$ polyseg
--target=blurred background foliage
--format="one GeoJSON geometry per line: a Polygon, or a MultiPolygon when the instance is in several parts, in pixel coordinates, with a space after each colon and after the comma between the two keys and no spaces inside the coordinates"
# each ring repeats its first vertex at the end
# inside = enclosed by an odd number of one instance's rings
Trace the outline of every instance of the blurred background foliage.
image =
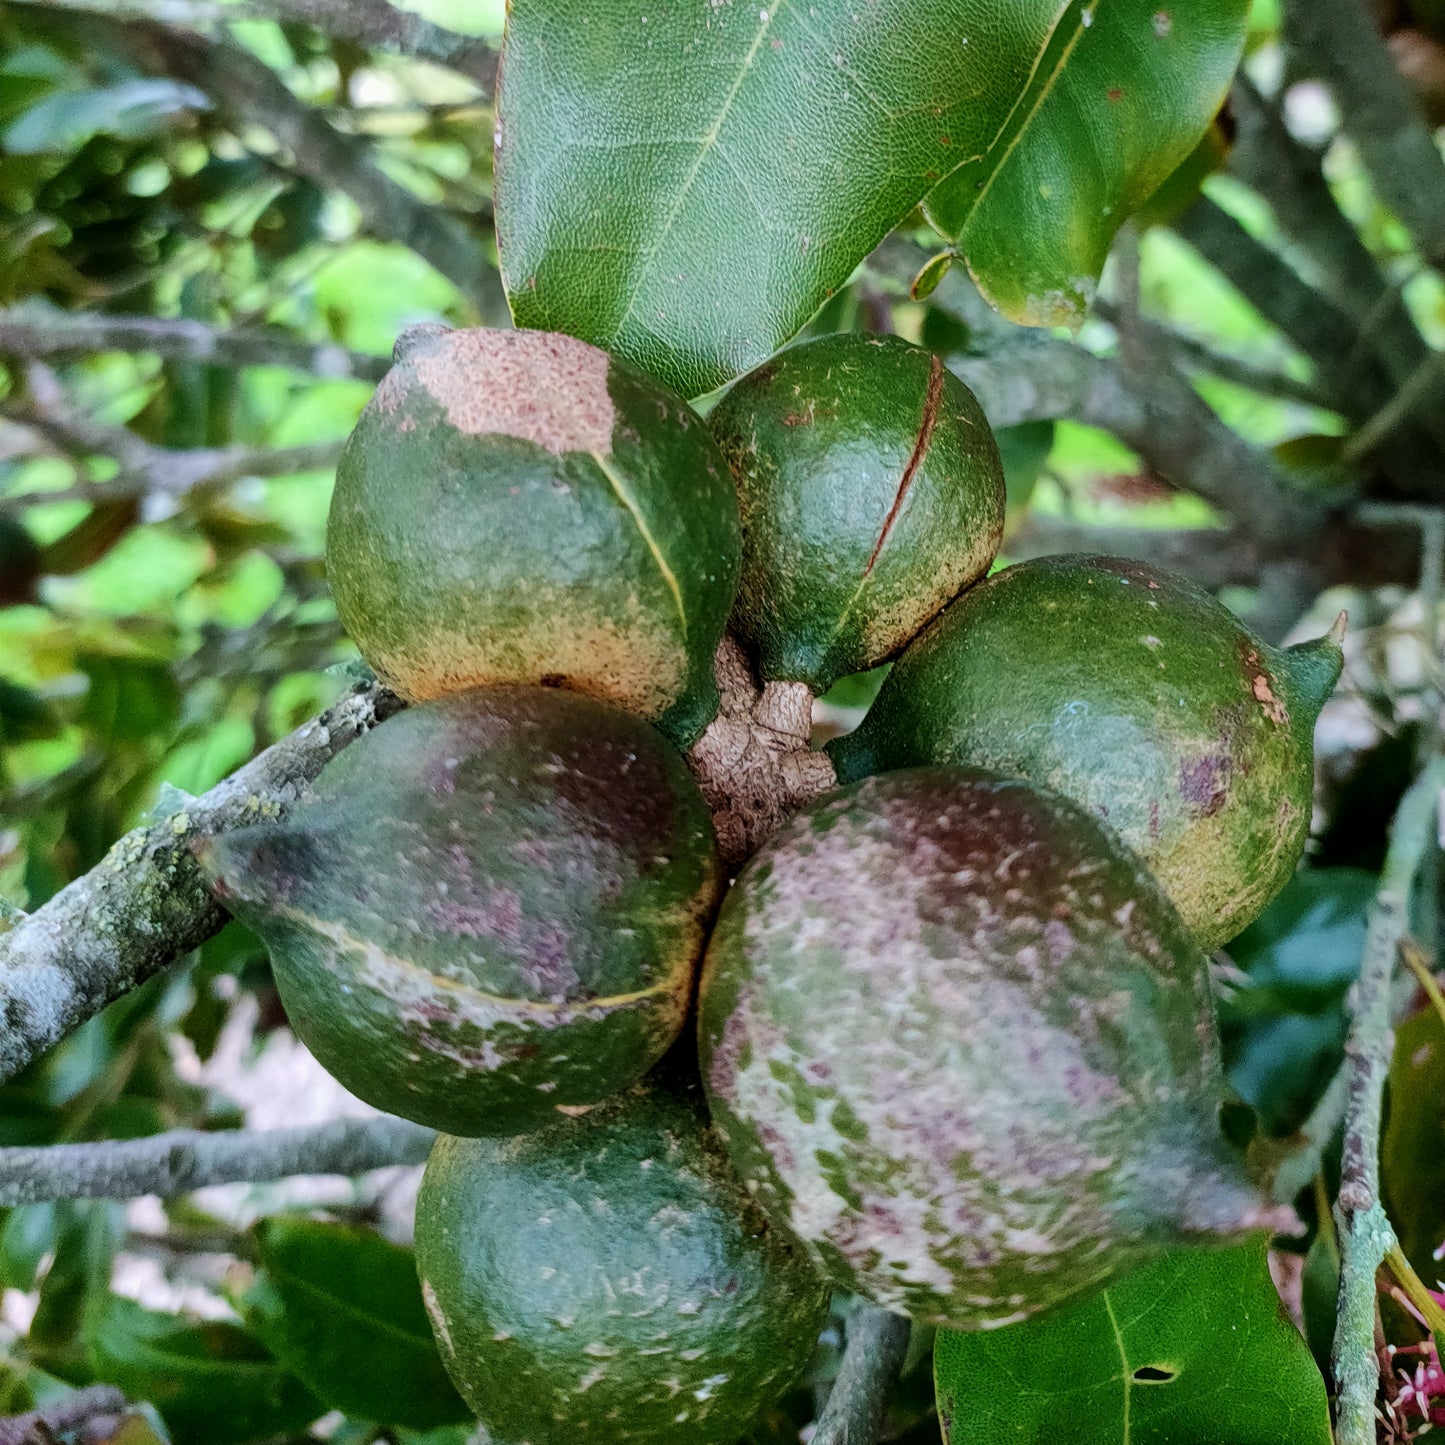
{"type": "MultiPolygon", "coordinates": [[[[183,51],[172,66],[142,23],[69,4],[0,4],[0,897],[30,909],[91,866],[148,811],[203,791],[335,698],[354,659],[328,598],[321,555],[333,460],[405,325],[500,322],[490,223],[492,96],[481,46],[461,69],[364,44],[351,28],[249,19],[207,28],[282,88],[258,90],[251,72],[183,51]],[[483,258],[474,276],[440,264],[459,235],[483,258]],[[345,145],[314,147],[316,125],[345,145]]],[[[405,1245],[409,1170],[350,1184],[225,1187],[171,1203],[34,1205],[0,1215],[0,1414],[42,1404],[64,1386],[104,1380],[155,1406],[104,1437],[128,1445],[302,1438],[462,1445],[466,1427],[398,1397],[391,1412],[346,1394],[358,1360],[395,1347],[394,1320],[411,1320],[408,1349],[435,1363],[408,1263],[384,1252],[405,1245]],[[326,1343],[338,1313],[351,1333],[326,1343]]],[[[1243,540],[1219,554],[1228,519],[1113,434],[1062,415],[1001,429],[1009,483],[1009,558],[1067,545],[1117,551],[1121,539],[1218,586],[1227,601],[1274,635],[1318,633],[1343,606],[1352,622],[1346,678],[1321,723],[1317,833],[1309,864],[1268,913],[1218,959],[1231,1080],[1273,1135],[1302,1125],[1342,1058],[1344,1012],[1393,807],[1437,736],[1439,522],[1399,514],[1382,543],[1292,587],[1269,582],[1243,540]]],[[[1366,424],[1289,322],[1204,257],[1201,206],[1278,261],[1324,306],[1340,300],[1265,171],[1238,163],[1239,97],[1195,160],[1156,198],[1111,276],[1098,317],[1061,344],[1112,358],[1130,324],[1164,347],[1226,427],[1310,491],[1437,504],[1445,465],[1438,450],[1408,465],[1349,450],[1366,424]]],[[[181,1126],[303,1122],[361,1108],[316,1072],[287,1035],[262,951],[236,926],[87,1025],[0,1094],[0,1145],[130,1137],[181,1126]]],[[[1432,367],[1445,342],[1445,285],[1376,195],[1324,89],[1288,81],[1272,0],[1258,0],[1247,72],[1293,149],[1320,170],[1340,217],[1432,367]]],[[[987,356],[998,338],[957,270],[920,301],[908,282],[938,243],[914,217],[828,306],[810,329],[893,329],[951,356],[987,356]]],[[[1430,1278],[1445,1229],[1445,1194],[1415,1185],[1444,1142],[1438,1113],[1415,1119],[1395,1102],[1392,1189],[1411,1204],[1409,1252],[1430,1278]]],[[[1445,120],[1445,10],[1379,5],[1396,60],[1436,125],[1445,120]]],[[[893,1410],[893,1439],[936,1440],[924,1338],[893,1410]]],[[[837,1364],[834,1330],[806,1387],[756,1438],[794,1441],[837,1364]]],[[[1329,1338],[1329,1250],[1318,1245],[1293,1296],[1315,1340],[1329,1338]]],[[[497,40],[501,4],[430,0],[424,14],[455,33],[497,40]]],[[[877,675],[843,681],[819,709],[820,731],[849,725],[877,687],[877,675]]],[[[1383,343],[1356,312],[1353,345],[1373,355],[1383,343]]]]}

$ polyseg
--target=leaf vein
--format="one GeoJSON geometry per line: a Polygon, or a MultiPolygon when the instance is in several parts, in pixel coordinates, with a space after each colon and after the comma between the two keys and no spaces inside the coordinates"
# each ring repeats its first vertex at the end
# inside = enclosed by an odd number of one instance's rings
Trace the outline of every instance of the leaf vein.
{"type": "Polygon", "coordinates": [[[638,266],[627,303],[614,329],[614,335],[621,335],[643,290],[644,282],[668,237],[706,160],[716,143],[721,130],[752,67],[770,27],[787,4],[787,0],[777,0],[772,11],[764,10],[758,31],[712,124],[702,139],[697,156],[662,224],[651,247],[638,266]]]}

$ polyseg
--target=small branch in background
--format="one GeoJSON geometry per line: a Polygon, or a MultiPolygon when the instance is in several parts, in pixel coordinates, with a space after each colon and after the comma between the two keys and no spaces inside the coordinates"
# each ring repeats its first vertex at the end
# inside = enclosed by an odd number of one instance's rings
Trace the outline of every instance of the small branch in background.
{"type": "Polygon", "coordinates": [[[190,319],[78,313],[24,306],[0,310],[0,354],[38,361],[67,355],[103,352],[151,353],[167,359],[235,366],[283,366],[327,380],[350,378],[379,381],[391,364],[387,358],[359,353],[333,343],[313,343],[293,336],[279,328],[241,328],[224,331],[190,319]]]}
{"type": "Polygon", "coordinates": [[[160,972],[218,931],[227,917],[206,887],[189,847],[191,840],[255,822],[283,818],[332,756],[399,708],[398,699],[377,684],[358,685],[331,708],[266,751],[204,795],[122,837],[100,864],[0,934],[0,1081],[7,1079],[107,1004],[160,972]]]}
{"type": "Polygon", "coordinates": [[[498,58],[493,46],[481,38],[459,34],[379,0],[211,0],[47,0],[55,8],[98,11],[122,20],[145,20],[173,26],[192,28],[233,23],[238,20],[268,20],[311,25],[326,35],[365,47],[438,63],[472,79],[488,100],[494,91],[498,58]]]}
{"type": "Polygon", "coordinates": [[[1419,1314],[1431,1332],[1441,1339],[1445,1339],[1445,1311],[1424,1284],[1397,1243],[1387,1251],[1386,1264],[1414,1308],[1419,1314]]]}
{"type": "Polygon", "coordinates": [[[33,430],[64,453],[75,458],[106,457],[118,463],[118,476],[104,483],[83,482],[60,490],[22,494],[0,499],[0,505],[7,508],[67,501],[106,502],[128,497],[164,496],[175,500],[199,489],[225,486],[247,476],[281,476],[333,467],[344,444],[341,440],[282,448],[255,448],[243,446],[181,450],[155,446],[124,427],[99,422],[69,407],[53,374],[37,362],[26,368],[30,402],[0,404],[0,417],[33,430]]]}
{"type": "MultiPolygon", "coordinates": [[[[1277,104],[1263,96],[1242,72],[1233,90],[1233,108],[1240,127],[1230,169],[1266,199],[1284,233],[1310,259],[1331,295],[1351,313],[1361,337],[1352,355],[1341,358],[1346,370],[1353,368],[1362,349],[1372,354],[1396,388],[1407,385],[1432,355],[1404,300],[1336,202],[1323,170],[1322,154],[1301,144],[1289,131],[1277,104]]],[[[1445,369],[1415,383],[1387,430],[1394,431],[1409,417],[1415,423],[1408,441],[1416,452],[1432,459],[1445,443],[1445,369]]]]}
{"type": "Polygon", "coordinates": [[[950,368],[975,392],[995,428],[1029,420],[1068,418],[1107,430],[1143,456],[1160,475],[1201,496],[1233,516],[1249,521],[1250,531],[1264,553],[1281,548],[1298,556],[1298,548],[1324,530],[1328,514],[1322,506],[1300,493],[1272,459],[1231,430],[1161,357],[1145,370],[1125,375],[1119,366],[1074,344],[1025,335],[1003,338],[982,355],[966,354],[949,357],[950,368]]]}
{"type": "Polygon", "coordinates": [[[43,1407],[21,1414],[0,1418],[0,1445],[41,1445],[54,1440],[57,1435],[102,1422],[117,1423],[129,1408],[126,1398],[118,1389],[107,1385],[93,1385],[73,1392],[43,1407]]]}
{"type": "Polygon", "coordinates": [[[1385,442],[1422,406],[1427,406],[1434,412],[1438,425],[1445,414],[1439,403],[1445,392],[1445,355],[1429,351],[1395,394],[1348,439],[1341,457],[1347,465],[1356,465],[1385,442]]]}
{"type": "Polygon", "coordinates": [[[1434,844],[1445,777],[1445,761],[1437,760],[1414,782],[1399,808],[1369,925],[1361,974],[1352,991],[1352,1020],[1346,1047],[1348,1079],[1340,1189],[1334,1210],[1341,1252],[1339,1309],[1332,1357],[1338,1404],[1338,1445],[1376,1445],[1375,1405],[1379,1382],[1379,1362],[1375,1348],[1377,1272],[1396,1241],[1380,1200],[1379,1157],[1382,1104],[1393,1044],[1391,990],[1400,946],[1408,931],[1411,894],[1424,855],[1434,844]]]}
{"type": "Polygon", "coordinates": [[[1395,393],[1388,374],[1373,356],[1357,357],[1359,335],[1352,318],[1332,300],[1305,282],[1283,258],[1252,235],[1231,215],[1206,196],[1175,220],[1172,229],[1313,363],[1337,409],[1356,420],[1385,404],[1395,393]]]}
{"type": "Polygon", "coordinates": [[[1337,1136],[1344,1118],[1350,1091],[1350,1068],[1348,1062],[1335,1073],[1326,1090],[1298,1132],[1299,1143],[1278,1165],[1271,1184],[1271,1197],[1279,1204],[1293,1203],[1303,1189],[1319,1177],[1325,1154],[1337,1136]]]}
{"type": "Polygon", "coordinates": [[[388,1114],[372,1118],[336,1120],[313,1126],[257,1131],[220,1131],[178,1130],[142,1138],[44,1146],[0,1148],[0,1208],[58,1200],[95,1199],[130,1199],[151,1194],[166,1198],[222,1183],[270,1181],[300,1175],[355,1175],[379,1168],[424,1163],[436,1132],[388,1114]]]}
{"type": "Polygon", "coordinates": [[[859,1300],[848,1318],[845,1351],[833,1388],[811,1436],[812,1445],[873,1445],[882,1430],[889,1391],[902,1369],[909,1342],[910,1328],[908,1319],[859,1300]]]}
{"type": "Polygon", "coordinates": [[[1141,256],[1140,237],[1137,226],[1129,221],[1119,231],[1112,252],[1115,292],[1113,311],[1119,362],[1127,371],[1138,372],[1149,365],[1151,350],[1143,333],[1141,256]]]}
{"type": "MultiPolygon", "coordinates": [[[[1136,325],[1149,351],[1169,357],[1172,363],[1182,371],[1200,371],[1266,397],[1295,402],[1324,410],[1336,410],[1335,403],[1325,388],[1313,381],[1301,380],[1273,367],[1265,366],[1234,355],[1216,351],[1204,341],[1149,318],[1139,317],[1136,325]]],[[[1110,301],[1101,298],[1094,303],[1094,315],[1118,327],[1120,312],[1110,301]]]]}
{"type": "Polygon", "coordinates": [[[1430,967],[1428,956],[1412,940],[1406,939],[1401,943],[1401,956],[1406,965],[1415,976],[1443,1025],[1445,1023],[1445,994],[1430,967]]]}
{"type": "Polygon", "coordinates": [[[1353,141],[1377,194],[1401,221],[1422,258],[1437,268],[1445,268],[1445,163],[1422,112],[1397,67],[1367,5],[1358,0],[1286,0],[1282,6],[1291,77],[1315,76],[1329,88],[1340,110],[1342,128],[1353,141]]]}
{"type": "MultiPolygon", "coordinates": [[[[321,113],[298,98],[276,72],[243,47],[147,21],[122,22],[88,8],[67,16],[81,42],[123,56],[148,73],[182,78],[203,90],[232,124],[266,129],[290,155],[296,171],[322,187],[344,193],[358,206],[365,229],[374,236],[409,247],[457,286],[487,324],[510,325],[500,278],[489,261],[482,240],[455,217],[431,206],[378,167],[368,142],[335,129],[321,113]]],[[[12,0],[15,9],[46,12],[55,22],[52,6],[12,0]]]]}

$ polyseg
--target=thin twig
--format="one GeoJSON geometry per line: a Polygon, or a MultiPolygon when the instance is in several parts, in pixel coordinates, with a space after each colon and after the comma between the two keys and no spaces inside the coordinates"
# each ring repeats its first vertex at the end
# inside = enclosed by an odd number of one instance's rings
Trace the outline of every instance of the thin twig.
{"type": "MultiPolygon", "coordinates": [[[[1386,373],[1397,392],[1432,353],[1401,296],[1340,207],[1324,173],[1322,152],[1302,144],[1289,132],[1277,99],[1267,99],[1242,72],[1234,87],[1233,106],[1239,129],[1230,169],[1268,200],[1272,213],[1291,244],[1307,256],[1330,295],[1350,312],[1357,330],[1357,342],[1340,361],[1344,372],[1358,372],[1362,355],[1369,354],[1386,373]]],[[[1409,418],[1414,424],[1406,439],[1416,454],[1432,455],[1445,443],[1445,373],[1439,373],[1404,402],[1390,432],[1409,418]]]]}
{"type": "Polygon", "coordinates": [[[1400,949],[1402,960],[1415,976],[1441,1021],[1445,1025],[1445,994],[1430,968],[1428,957],[1411,939],[1402,939],[1400,949]]]}
{"type": "Polygon", "coordinates": [[[375,684],[358,685],[334,706],[263,753],[207,793],[120,838],[102,862],[0,935],[0,1081],[7,1079],[105,1005],[176,961],[218,931],[227,917],[208,891],[189,846],[193,840],[260,820],[283,817],[333,755],[396,710],[398,700],[375,684]]]}
{"type": "Polygon", "coordinates": [[[193,319],[69,312],[26,305],[0,310],[0,354],[39,360],[69,355],[112,351],[154,354],[166,359],[228,365],[283,366],[329,380],[352,378],[379,381],[390,365],[388,358],[355,352],[337,344],[308,342],[276,327],[219,329],[193,319]]]}
{"type": "Polygon", "coordinates": [[[1106,429],[1144,456],[1160,476],[1174,481],[1240,519],[1248,519],[1251,533],[1262,548],[1285,545],[1296,556],[1326,528],[1325,506],[1302,495],[1271,458],[1228,428],[1163,357],[1144,374],[1129,371],[1072,343],[1020,334],[995,343],[986,354],[961,354],[948,357],[949,367],[975,392],[994,426],[1064,417],[1106,429]]]}
{"type": "MultiPolygon", "coordinates": [[[[1335,410],[1335,404],[1328,392],[1316,382],[1299,379],[1273,367],[1265,366],[1235,355],[1217,351],[1205,341],[1150,318],[1139,317],[1135,323],[1151,351],[1167,354],[1181,369],[1201,371],[1263,396],[1292,401],[1324,410],[1335,410]]],[[[1117,307],[1105,297],[1094,302],[1094,315],[1117,326],[1120,315],[1117,307]]]]}
{"type": "Polygon", "coordinates": [[[257,448],[241,445],[217,448],[173,449],[153,445],[125,427],[101,423],[69,406],[54,375],[39,362],[31,362],[26,369],[30,400],[0,405],[0,417],[33,430],[67,455],[78,458],[103,457],[116,461],[119,474],[105,483],[82,482],[61,490],[20,494],[0,500],[7,507],[67,501],[106,502],[120,498],[162,495],[176,500],[195,490],[225,486],[247,476],[281,476],[331,468],[340,454],[343,441],[304,444],[287,448],[257,448]]]}
{"type": "Polygon", "coordinates": [[[1379,447],[1397,430],[1426,399],[1439,393],[1445,380],[1445,354],[1428,352],[1411,375],[1389,401],[1365,421],[1347,441],[1342,451],[1342,458],[1347,465],[1355,465],[1379,447]]]}
{"type": "Polygon", "coordinates": [[[492,44],[481,38],[458,34],[380,0],[224,0],[65,0],[47,0],[55,8],[103,12],[116,18],[147,20],[180,27],[203,27],[255,19],[308,24],[328,35],[372,49],[396,53],[437,63],[470,77],[488,98],[494,89],[498,57],[492,44]]]}
{"type": "Polygon", "coordinates": [[[434,1131],[402,1119],[383,1114],[374,1118],[337,1120],[314,1126],[258,1131],[217,1131],[179,1130],[136,1139],[30,1147],[0,1148],[0,1208],[55,1200],[136,1198],[147,1195],[171,1197],[220,1183],[269,1181],[299,1175],[355,1175],[379,1168],[424,1163],[435,1136],[434,1131]]]}
{"type": "Polygon", "coordinates": [[[1319,1177],[1324,1155],[1336,1137],[1343,1122],[1350,1092],[1350,1068],[1348,1062],[1336,1071],[1325,1091],[1298,1132],[1298,1143],[1278,1166],[1272,1179],[1271,1195],[1278,1204],[1292,1203],[1308,1184],[1319,1177]]]}
{"type": "MultiPolygon", "coordinates": [[[[79,39],[125,56],[148,73],[182,77],[204,91],[232,125],[267,129],[290,155],[295,170],[322,188],[344,192],[356,205],[369,234],[408,246],[456,285],[488,324],[505,324],[508,314],[498,275],[488,259],[482,239],[453,216],[427,203],[380,169],[366,140],[340,132],[321,113],[298,98],[274,70],[238,45],[147,21],[121,22],[89,9],[66,16],[79,39]]],[[[43,12],[56,22],[53,7],[28,0],[11,0],[14,10],[43,12]]]]}
{"type": "Polygon", "coordinates": [[[1308,284],[1279,254],[1269,248],[1213,200],[1204,197],[1173,222],[1173,229],[1314,364],[1336,407],[1351,418],[1367,415],[1387,401],[1395,389],[1380,363],[1372,357],[1364,364],[1351,358],[1358,341],[1358,330],[1350,314],[1323,293],[1308,284]]]}
{"type": "Polygon", "coordinates": [[[1434,838],[1445,777],[1445,761],[1437,760],[1413,783],[1398,809],[1377,897],[1371,913],[1361,974],[1352,992],[1352,1021],[1347,1044],[1348,1088],[1340,1187],[1334,1211],[1341,1249],[1340,1295],[1333,1358],[1338,1404],[1338,1445],[1374,1445],[1379,1363],[1375,1350],[1376,1275],[1395,1239],[1380,1201],[1379,1158],[1382,1101],[1393,1045],[1391,994],[1399,946],[1408,931],[1411,894],[1421,860],[1434,838]]]}
{"type": "Polygon", "coordinates": [[[1342,127],[1355,143],[1363,165],[1381,199],[1399,217],[1421,256],[1435,267],[1445,267],[1445,163],[1421,109],[1403,79],[1367,5],[1358,0],[1285,0],[1283,11],[1285,35],[1294,74],[1319,77],[1331,91],[1340,110],[1342,127]]]}
{"type": "Polygon", "coordinates": [[[811,1438],[812,1445],[874,1445],[882,1428],[889,1392],[902,1367],[909,1343],[910,1327],[907,1319],[859,1300],[848,1318],[846,1349],[831,1393],[811,1438]]]}

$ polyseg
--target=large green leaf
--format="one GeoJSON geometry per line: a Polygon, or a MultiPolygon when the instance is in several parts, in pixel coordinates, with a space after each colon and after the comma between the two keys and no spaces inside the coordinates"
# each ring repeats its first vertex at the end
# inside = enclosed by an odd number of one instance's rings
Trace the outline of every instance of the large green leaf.
{"type": "Polygon", "coordinates": [[[946,1445],[1101,1445],[1328,1445],[1331,1438],[1324,1383],[1302,1337],[1284,1315],[1269,1274],[1263,1238],[1224,1249],[1183,1248],[1101,1290],[1024,1323],[989,1332],[940,1331],[935,1347],[935,1376],[946,1445]]]}
{"type": "Polygon", "coordinates": [[[469,1411],[451,1385],[433,1339],[410,1250],[384,1240],[373,1231],[299,1218],[276,1218],[261,1225],[256,1233],[262,1273],[243,1303],[250,1323],[271,1351],[327,1405],[363,1419],[424,1430],[469,1419],[469,1411]]]}
{"type": "Polygon", "coordinates": [[[1176,10],[1134,0],[904,0],[888,5],[816,0],[680,4],[675,0],[512,0],[503,63],[495,207],[503,273],[518,324],[571,332],[630,357],[690,395],[708,390],[769,355],[845,282],[858,261],[947,175],[933,202],[940,224],[959,237],[986,289],[1010,316],[1043,323],[1071,315],[1092,287],[1116,227],[1189,153],[1215,113],[1243,44],[1247,0],[1197,0],[1176,10]]]}
{"type": "Polygon", "coordinates": [[[884,5],[841,0],[695,0],[512,0],[503,55],[496,190],[497,231],[504,278],[518,324],[565,331],[626,355],[690,396],[709,390],[763,359],[796,332],[888,231],[952,168],[986,152],[1007,123],[1067,6],[1067,0],[900,0],[884,5]]]}
{"type": "Polygon", "coordinates": [[[147,1309],[129,1299],[112,1295],[88,1324],[91,1361],[97,1379],[118,1386],[131,1400],[149,1402],[159,1411],[177,1445],[240,1445],[298,1429],[323,1413],[323,1407],[247,1330],[225,1321],[200,1322],[147,1309]]]}
{"type": "Polygon", "coordinates": [[[925,209],[941,234],[954,238],[981,290],[1006,316],[1029,325],[1078,324],[1093,296],[1098,276],[1119,226],[1150,197],[1196,147],[1222,102],[1246,40],[1249,0],[1075,0],[1008,131],[986,156],[955,171],[930,195],[925,209]]]}

